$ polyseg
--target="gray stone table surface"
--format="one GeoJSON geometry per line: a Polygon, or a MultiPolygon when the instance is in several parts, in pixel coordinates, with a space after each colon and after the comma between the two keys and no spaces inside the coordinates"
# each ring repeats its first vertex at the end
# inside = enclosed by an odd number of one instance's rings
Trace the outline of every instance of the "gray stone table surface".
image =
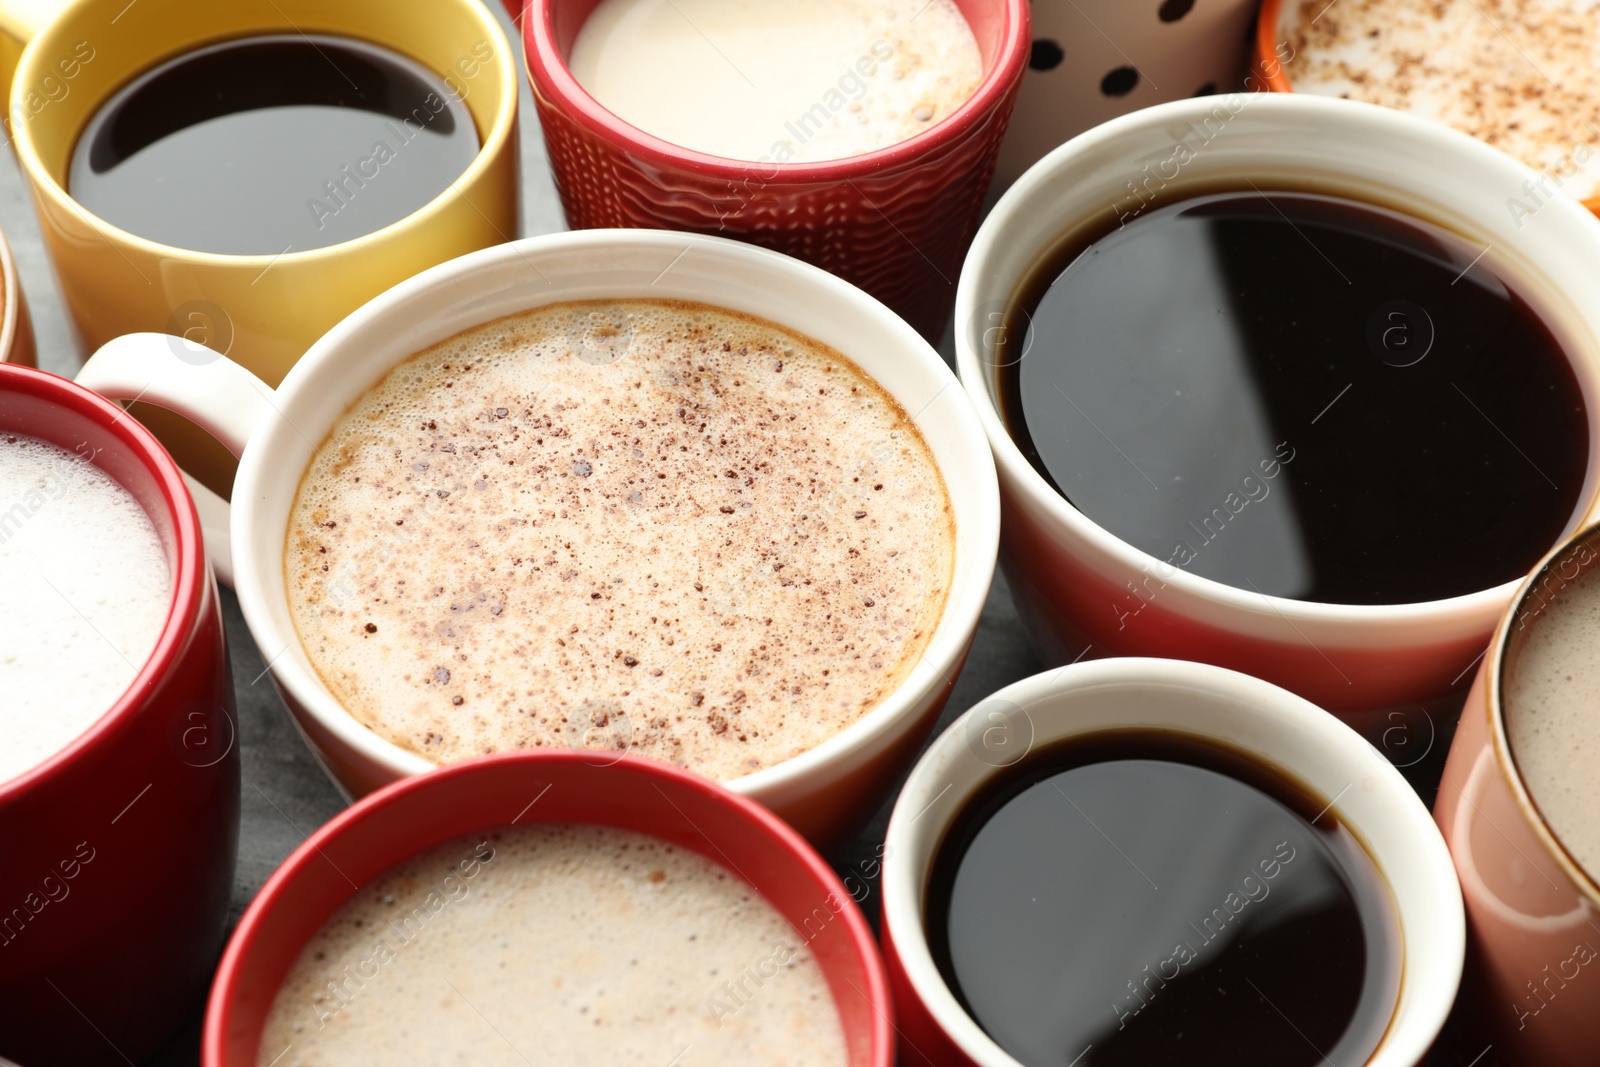
{"type": "MultiPolygon", "coordinates": [[[[274,869],[308,836],[347,805],[308,751],[266,674],[263,658],[249,634],[232,593],[222,591],[238,708],[243,777],[240,846],[230,910],[230,928],[274,869]]],[[[0,152],[0,225],[11,243],[36,330],[40,367],[72,377],[87,355],[66,314],[24,182],[11,152],[0,152]]],[[[997,582],[986,605],[975,645],[939,727],[992,691],[1039,668],[1002,583],[997,582]]],[[[566,229],[525,78],[522,82],[520,117],[523,210],[522,237],[566,229]]],[[[856,841],[829,858],[840,872],[862,879],[861,864],[874,855],[887,823],[890,805],[886,804],[856,841]]],[[[203,1005],[197,1003],[191,1023],[147,1067],[198,1064],[198,1036],[203,1005]]],[[[876,922],[876,878],[864,881],[863,907],[876,922]]],[[[512,30],[498,3],[490,3],[507,27],[512,30]]]]}

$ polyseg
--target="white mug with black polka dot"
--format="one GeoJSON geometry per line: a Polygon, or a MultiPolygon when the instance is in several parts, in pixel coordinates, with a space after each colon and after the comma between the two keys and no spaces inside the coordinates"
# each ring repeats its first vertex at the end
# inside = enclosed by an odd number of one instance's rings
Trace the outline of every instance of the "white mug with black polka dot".
{"type": "Polygon", "coordinates": [[[1032,11],[1033,51],[1000,158],[996,183],[1003,188],[1052,149],[1081,132],[1124,113],[1166,101],[1238,89],[1245,79],[1257,0],[1034,0],[1032,11]]]}

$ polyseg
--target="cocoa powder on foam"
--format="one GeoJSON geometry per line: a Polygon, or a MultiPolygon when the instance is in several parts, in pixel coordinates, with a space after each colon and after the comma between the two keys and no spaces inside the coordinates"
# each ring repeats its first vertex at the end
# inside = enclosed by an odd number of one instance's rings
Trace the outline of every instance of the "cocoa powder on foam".
{"type": "Polygon", "coordinates": [[[305,651],[326,685],[360,721],[395,743],[439,764],[505,749],[582,745],[667,759],[725,781],[805,752],[845,728],[889,696],[920,659],[943,611],[953,568],[954,528],[948,494],[924,440],[896,401],[838,352],[771,323],[703,305],[655,300],[555,304],[473,329],[409,358],[355,404],[317,451],[303,478],[290,516],[284,564],[291,612],[305,651]]]}
{"type": "Polygon", "coordinates": [[[1506,189],[1513,220],[1535,211],[1557,186],[1576,198],[1600,194],[1600,101],[1596,72],[1600,56],[1600,0],[1339,0],[1285,0],[1285,28],[1293,54],[1284,71],[1296,91],[1345,97],[1417,113],[1455,127],[1513,155],[1550,177],[1533,190],[1506,189]]]}

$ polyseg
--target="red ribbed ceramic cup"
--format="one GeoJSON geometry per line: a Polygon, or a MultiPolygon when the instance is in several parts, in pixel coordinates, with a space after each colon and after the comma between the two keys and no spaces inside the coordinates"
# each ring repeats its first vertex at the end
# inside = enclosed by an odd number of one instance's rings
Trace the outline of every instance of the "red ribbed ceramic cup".
{"type": "MultiPolygon", "coordinates": [[[[270,878],[240,922],[220,966],[208,1007],[202,1051],[203,1067],[257,1067],[263,1027],[278,990],[303,947],[338,907],[395,864],[455,837],[517,823],[568,822],[608,826],[650,835],[700,855],[738,874],[792,925],[798,938],[808,946],[829,986],[844,1032],[849,1067],[892,1067],[893,1057],[892,1009],[883,965],[869,927],[837,876],[795,831],[758,804],[705,779],[661,762],[630,756],[601,767],[577,752],[546,750],[489,756],[398,781],[348,809],[306,840],[270,878]]],[[[662,1049],[661,1065],[667,1065],[676,1050],[662,1049]]]]}
{"type": "Polygon", "coordinates": [[[598,0],[527,0],[521,21],[534,97],[567,222],[575,229],[602,227],[653,227],[713,234],[749,241],[805,260],[853,283],[884,302],[932,342],[937,344],[953,305],[961,263],[973,236],[1031,46],[1027,0],[955,0],[977,39],[985,74],[975,93],[951,115],[924,132],[885,148],[843,159],[786,164],[739,161],[682,148],[636,128],[607,110],[580,85],[566,64],[574,39],[598,0]]]}

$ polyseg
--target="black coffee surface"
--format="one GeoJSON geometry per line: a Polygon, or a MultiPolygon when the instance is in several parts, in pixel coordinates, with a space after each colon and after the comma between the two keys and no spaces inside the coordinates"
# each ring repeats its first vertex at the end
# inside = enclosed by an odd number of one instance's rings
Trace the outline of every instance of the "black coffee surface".
{"type": "MultiPolygon", "coordinates": [[[[1061,250],[1019,293],[1008,336],[1023,342],[1000,350],[1002,410],[1024,454],[1067,499],[1103,528],[1170,565],[1247,590],[1312,601],[1359,604],[1419,602],[1474,592],[1521,576],[1557,540],[1576,510],[1585,478],[1589,437],[1581,392],[1557,338],[1496,266],[1498,255],[1437,226],[1355,201],[1297,192],[1249,191],[1179,200],[1061,250]]],[[[1137,612],[1139,599],[1115,610],[1137,612]]]]}
{"type": "Polygon", "coordinates": [[[403,219],[443,193],[469,166],[481,147],[470,113],[436,74],[408,58],[372,44],[331,36],[269,35],[243,38],[184,54],[141,75],[109,99],[90,121],[73,150],[68,192],[92,214],[139,236],[176,247],[215,253],[274,255],[323,247],[362,236],[403,219]]]}
{"type": "Polygon", "coordinates": [[[930,942],[947,982],[985,1032],[1027,1067],[1228,1064],[1343,1067],[1365,1063],[1387,1028],[1399,992],[1399,929],[1390,892],[1363,847],[1320,802],[1240,753],[1166,733],[1119,730],[1031,755],[971,804],[939,851],[928,890],[930,942]]]}

